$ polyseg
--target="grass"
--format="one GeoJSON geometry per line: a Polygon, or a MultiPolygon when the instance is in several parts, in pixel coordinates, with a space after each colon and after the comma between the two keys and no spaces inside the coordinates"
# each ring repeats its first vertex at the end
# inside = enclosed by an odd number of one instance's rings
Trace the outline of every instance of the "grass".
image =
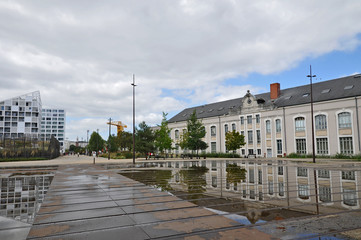
{"type": "Polygon", "coordinates": [[[34,157],[30,158],[0,158],[0,162],[9,162],[24,161],[30,161],[49,160],[48,158],[34,157]]]}

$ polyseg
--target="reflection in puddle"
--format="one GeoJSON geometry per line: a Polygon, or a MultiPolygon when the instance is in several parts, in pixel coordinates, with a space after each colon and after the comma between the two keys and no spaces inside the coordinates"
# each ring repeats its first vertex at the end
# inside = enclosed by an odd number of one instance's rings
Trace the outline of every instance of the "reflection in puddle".
{"type": "Polygon", "coordinates": [[[0,178],[0,196],[1,200],[0,205],[0,216],[11,218],[23,222],[28,223],[32,223],[34,219],[36,213],[39,209],[48,189],[53,178],[52,174],[48,172],[38,173],[30,172],[32,173],[11,174],[12,177],[0,178]]]}

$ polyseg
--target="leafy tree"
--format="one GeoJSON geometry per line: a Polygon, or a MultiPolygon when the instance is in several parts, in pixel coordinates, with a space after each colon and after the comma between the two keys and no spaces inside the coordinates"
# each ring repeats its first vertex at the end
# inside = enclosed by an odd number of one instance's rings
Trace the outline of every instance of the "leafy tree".
{"type": "Polygon", "coordinates": [[[147,160],[149,151],[150,152],[154,152],[155,148],[154,142],[155,138],[155,136],[151,128],[143,121],[143,122],[139,124],[139,128],[136,129],[136,150],[141,153],[145,155],[147,160]]]}
{"type": "Polygon", "coordinates": [[[91,135],[89,141],[88,147],[89,151],[96,151],[98,153],[100,149],[101,150],[103,149],[105,141],[102,138],[98,133],[94,131],[91,135]]]}
{"type": "Polygon", "coordinates": [[[117,136],[119,144],[121,150],[126,150],[131,151],[132,149],[133,144],[133,140],[132,133],[123,131],[117,136]]]}
{"type": "Polygon", "coordinates": [[[227,149],[231,151],[234,151],[238,149],[242,146],[245,145],[244,136],[242,135],[238,132],[234,130],[230,132],[227,132],[225,138],[226,139],[225,144],[227,149]]]}
{"type": "Polygon", "coordinates": [[[233,164],[229,164],[226,169],[227,174],[226,177],[226,181],[230,183],[236,184],[241,182],[241,181],[246,179],[246,174],[247,170],[242,168],[235,163],[233,164]]]}
{"type": "Polygon", "coordinates": [[[183,139],[183,141],[181,145],[193,151],[196,151],[197,155],[199,150],[203,150],[207,148],[208,148],[208,144],[203,141],[202,138],[204,138],[206,133],[206,131],[201,121],[197,119],[196,113],[195,109],[187,121],[187,130],[183,139]]]}
{"type": "Polygon", "coordinates": [[[168,122],[166,118],[168,114],[163,112],[163,117],[160,127],[155,133],[155,145],[162,154],[163,154],[165,150],[173,148],[172,147],[172,140],[170,136],[171,129],[168,128],[168,122]]]}
{"type": "Polygon", "coordinates": [[[112,135],[111,134],[108,138],[107,144],[109,149],[107,149],[111,152],[117,152],[119,148],[119,140],[117,136],[112,135]],[[110,148],[109,146],[110,144],[110,148]]]}

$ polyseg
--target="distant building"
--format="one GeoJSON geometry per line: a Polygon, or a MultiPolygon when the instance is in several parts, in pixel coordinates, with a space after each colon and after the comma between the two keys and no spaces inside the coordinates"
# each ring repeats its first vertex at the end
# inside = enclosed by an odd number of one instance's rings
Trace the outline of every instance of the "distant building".
{"type": "MultiPolygon", "coordinates": [[[[270,85],[270,92],[254,95],[248,92],[244,97],[185,109],[167,121],[171,130],[171,137],[174,141],[174,153],[179,154],[186,152],[178,146],[182,134],[187,125],[187,120],[195,110],[197,118],[201,120],[206,130],[206,135],[204,139],[209,146],[206,152],[228,152],[225,145],[225,134],[229,131],[236,130],[245,136],[246,145],[236,151],[243,156],[254,155],[261,157],[277,157],[292,153],[305,154],[312,154],[312,142],[310,98],[310,84],[282,90],[278,82],[270,85]]],[[[314,138],[316,155],[334,155],[338,153],[350,155],[361,153],[360,129],[361,111],[360,107],[361,89],[361,75],[354,75],[313,84],[314,117],[314,138]]]]}
{"type": "Polygon", "coordinates": [[[59,140],[61,151],[64,151],[65,127],[66,117],[64,109],[42,109],[42,103],[39,90],[30,93],[4,100],[5,101],[0,101],[0,138],[14,138],[29,137],[44,140],[50,140],[51,136],[53,136],[59,140]]]}
{"type": "Polygon", "coordinates": [[[14,138],[25,137],[23,136],[38,138],[40,133],[41,117],[42,105],[39,91],[37,91],[26,94],[2,101],[0,103],[0,138],[14,138]]]}
{"type": "Polygon", "coordinates": [[[60,143],[60,147],[63,152],[65,150],[64,146],[65,132],[65,125],[66,113],[64,109],[42,109],[41,130],[41,139],[46,141],[50,140],[53,135],[60,143]]]}

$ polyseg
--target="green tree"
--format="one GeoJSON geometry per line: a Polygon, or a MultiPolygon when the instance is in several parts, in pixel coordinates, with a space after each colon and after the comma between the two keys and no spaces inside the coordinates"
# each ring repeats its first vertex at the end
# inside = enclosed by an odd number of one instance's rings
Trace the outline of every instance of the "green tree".
{"type": "Polygon", "coordinates": [[[119,143],[119,147],[120,145],[121,150],[126,150],[131,151],[132,149],[133,142],[132,133],[123,131],[117,136],[119,143]]]}
{"type": "Polygon", "coordinates": [[[226,133],[225,138],[225,143],[227,150],[233,151],[233,152],[238,149],[242,146],[245,145],[244,136],[242,135],[238,132],[234,130],[230,132],[228,132],[226,133]]]}
{"type": "Polygon", "coordinates": [[[143,121],[143,122],[139,124],[139,128],[136,128],[136,150],[141,153],[145,155],[146,159],[148,158],[148,153],[153,152],[154,152],[155,148],[154,142],[155,138],[155,136],[151,128],[143,121]]]}
{"type": "Polygon", "coordinates": [[[105,141],[102,138],[98,133],[94,131],[91,135],[89,140],[88,149],[90,151],[96,151],[98,153],[100,149],[101,150],[103,149],[105,141]]]}
{"type": "Polygon", "coordinates": [[[195,109],[187,121],[187,130],[184,134],[183,141],[184,141],[181,145],[193,151],[196,151],[197,157],[198,155],[198,151],[201,150],[208,148],[208,144],[201,139],[205,137],[206,131],[201,121],[197,119],[196,113],[195,109]]]}
{"type": "Polygon", "coordinates": [[[111,135],[108,137],[107,144],[108,148],[110,149],[107,149],[111,152],[117,152],[119,148],[119,138],[118,140],[117,136],[111,135]]]}
{"type": "Polygon", "coordinates": [[[172,140],[170,136],[171,129],[168,128],[168,123],[167,118],[166,118],[168,114],[163,112],[163,117],[160,127],[155,133],[155,145],[162,154],[164,154],[164,151],[172,148],[172,140]]]}

